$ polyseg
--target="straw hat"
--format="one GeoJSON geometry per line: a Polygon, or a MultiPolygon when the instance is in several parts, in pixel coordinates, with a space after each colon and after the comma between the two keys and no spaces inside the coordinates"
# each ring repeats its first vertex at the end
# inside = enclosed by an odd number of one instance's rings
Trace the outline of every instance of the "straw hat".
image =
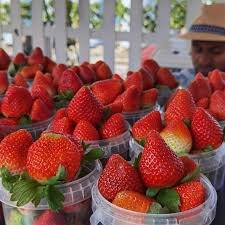
{"type": "Polygon", "coordinates": [[[181,32],[180,37],[186,39],[192,40],[213,41],[225,41],[225,4],[223,3],[216,3],[218,4],[207,5],[203,5],[201,12],[201,15],[195,19],[192,25],[188,31],[184,29],[181,32]]]}

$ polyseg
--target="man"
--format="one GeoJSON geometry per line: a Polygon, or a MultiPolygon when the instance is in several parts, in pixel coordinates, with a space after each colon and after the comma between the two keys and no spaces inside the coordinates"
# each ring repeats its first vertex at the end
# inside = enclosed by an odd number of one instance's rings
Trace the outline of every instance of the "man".
{"type": "Polygon", "coordinates": [[[188,83],[192,80],[197,72],[200,72],[207,76],[209,71],[216,69],[221,69],[219,70],[225,71],[225,4],[221,3],[209,5],[203,5],[202,10],[200,16],[196,18],[193,23],[189,30],[181,33],[180,37],[191,41],[191,53],[192,61],[194,68],[188,70],[184,70],[177,74],[176,75],[177,80],[180,82],[181,86],[186,87],[188,83]]]}

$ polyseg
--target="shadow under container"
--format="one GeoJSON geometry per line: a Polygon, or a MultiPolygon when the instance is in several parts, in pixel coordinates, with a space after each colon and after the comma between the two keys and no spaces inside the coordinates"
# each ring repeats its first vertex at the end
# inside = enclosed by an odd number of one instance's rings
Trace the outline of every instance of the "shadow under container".
{"type": "Polygon", "coordinates": [[[124,117],[129,123],[132,127],[134,123],[143,117],[147,114],[152,111],[159,110],[160,110],[160,107],[158,103],[157,103],[152,107],[151,107],[144,109],[132,112],[122,112],[122,113],[124,117]]]}
{"type": "Polygon", "coordinates": [[[124,209],[114,205],[105,199],[100,193],[97,187],[97,184],[94,185],[92,191],[92,205],[93,213],[90,219],[91,225],[210,225],[215,217],[216,213],[217,194],[214,188],[211,184],[207,177],[202,174],[200,179],[206,190],[206,199],[204,203],[193,209],[182,212],[167,214],[148,214],[135,212],[128,210],[124,209]]]}
{"type": "MultiPolygon", "coordinates": [[[[212,151],[199,154],[188,154],[188,156],[192,159],[198,164],[200,168],[202,173],[207,176],[216,190],[218,190],[223,187],[225,176],[225,142],[223,142],[220,147],[215,150],[212,151]]],[[[130,157],[133,162],[137,156],[142,152],[143,148],[144,147],[139,144],[132,138],[130,142],[130,157]]]]}
{"type": "Polygon", "coordinates": [[[30,124],[26,125],[11,126],[5,125],[0,125],[0,134],[4,136],[5,136],[20,129],[25,129],[30,132],[34,140],[37,140],[40,136],[43,131],[47,129],[53,118],[53,116],[46,120],[30,124]]]}
{"type": "Polygon", "coordinates": [[[90,149],[95,148],[100,148],[103,150],[104,154],[100,160],[104,167],[111,155],[116,154],[117,154],[121,155],[124,159],[129,160],[129,144],[131,136],[130,133],[130,127],[128,123],[127,124],[127,130],[123,133],[122,134],[112,138],[99,140],[93,141],[88,141],[84,143],[91,145],[89,147],[90,149]]]}
{"type": "MultiPolygon", "coordinates": [[[[35,225],[37,222],[39,217],[43,215],[44,213],[48,214],[49,212],[54,214],[54,216],[60,225],[90,225],[89,219],[92,213],[91,204],[91,190],[93,185],[97,180],[102,169],[100,162],[97,159],[94,163],[90,163],[83,167],[83,171],[88,174],[83,177],[72,182],[64,184],[58,186],[61,191],[64,195],[65,201],[64,199],[63,208],[58,212],[50,211],[46,200],[42,199],[39,205],[35,208],[33,204],[28,204],[25,206],[18,208],[15,203],[10,201],[10,195],[8,191],[3,188],[3,186],[0,186],[0,199],[2,203],[4,215],[6,225],[35,225]]],[[[54,225],[52,224],[45,224],[48,225],[54,225]]]]}

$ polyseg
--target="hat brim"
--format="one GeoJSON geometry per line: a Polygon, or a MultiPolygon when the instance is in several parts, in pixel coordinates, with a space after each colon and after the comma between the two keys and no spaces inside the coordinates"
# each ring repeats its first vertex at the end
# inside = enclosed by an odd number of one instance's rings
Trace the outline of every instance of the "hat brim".
{"type": "Polygon", "coordinates": [[[180,34],[179,37],[184,39],[191,40],[210,41],[224,41],[225,43],[225,36],[220,35],[211,33],[191,32],[185,32],[187,33],[180,34]]]}

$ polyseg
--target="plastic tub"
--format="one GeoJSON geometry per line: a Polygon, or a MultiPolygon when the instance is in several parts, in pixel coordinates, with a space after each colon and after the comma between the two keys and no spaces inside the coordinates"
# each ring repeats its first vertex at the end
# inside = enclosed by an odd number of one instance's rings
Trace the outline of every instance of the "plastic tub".
{"type": "Polygon", "coordinates": [[[122,134],[116,137],[111,138],[107,139],[98,140],[94,141],[89,141],[84,143],[91,145],[90,146],[89,148],[99,147],[100,148],[104,151],[104,155],[103,156],[100,160],[103,166],[104,166],[109,158],[112,154],[120,154],[124,159],[129,160],[129,144],[131,136],[130,135],[129,125],[127,122],[127,130],[122,134]]]}
{"type": "Polygon", "coordinates": [[[132,126],[136,121],[140,119],[144,116],[150,112],[154,110],[160,110],[160,107],[158,103],[157,103],[152,107],[141,110],[132,112],[124,112],[122,113],[124,117],[129,123],[132,126]]]}
{"type": "Polygon", "coordinates": [[[100,193],[97,188],[97,184],[94,185],[92,191],[92,205],[93,213],[90,219],[92,225],[210,225],[214,218],[215,218],[216,212],[217,195],[215,190],[208,179],[203,175],[201,175],[201,181],[206,189],[206,201],[199,206],[193,209],[183,212],[167,214],[147,214],[135,212],[120,208],[114,205],[105,199],[100,193]]]}
{"type": "MultiPolygon", "coordinates": [[[[95,161],[95,162],[84,167],[84,168],[88,174],[81,178],[72,182],[61,185],[59,187],[64,194],[65,200],[64,199],[63,209],[58,212],[57,213],[49,210],[47,202],[44,198],[37,207],[34,207],[33,204],[28,204],[20,208],[16,207],[15,203],[10,201],[10,194],[0,185],[0,200],[2,201],[3,209],[5,220],[6,225],[35,225],[40,223],[35,222],[44,214],[52,214],[55,219],[65,222],[58,223],[56,224],[65,225],[76,225],[80,224],[85,225],[89,225],[89,218],[92,212],[91,207],[91,190],[93,185],[96,181],[101,171],[101,165],[99,161],[95,161]],[[24,223],[19,223],[14,221],[27,221],[24,223]]],[[[46,222],[40,224],[52,225],[46,222]]]]}
{"type": "MultiPolygon", "coordinates": [[[[197,155],[198,154],[188,154],[188,156],[198,163],[201,169],[201,172],[207,176],[210,180],[213,186],[218,190],[223,186],[225,175],[225,142],[223,142],[221,146],[218,149],[208,152],[197,155]]],[[[133,162],[135,158],[136,158],[143,149],[144,148],[140,145],[132,138],[130,142],[130,157],[133,162]]]]}
{"type": "Polygon", "coordinates": [[[34,123],[26,125],[13,126],[1,125],[0,126],[0,133],[4,136],[5,136],[17,130],[21,129],[25,129],[29,131],[32,135],[34,139],[34,140],[38,139],[43,131],[47,129],[53,118],[53,116],[48,119],[44,121],[34,123]]]}
{"type": "Polygon", "coordinates": [[[219,123],[223,130],[225,129],[225,121],[219,121],[219,123]]]}

